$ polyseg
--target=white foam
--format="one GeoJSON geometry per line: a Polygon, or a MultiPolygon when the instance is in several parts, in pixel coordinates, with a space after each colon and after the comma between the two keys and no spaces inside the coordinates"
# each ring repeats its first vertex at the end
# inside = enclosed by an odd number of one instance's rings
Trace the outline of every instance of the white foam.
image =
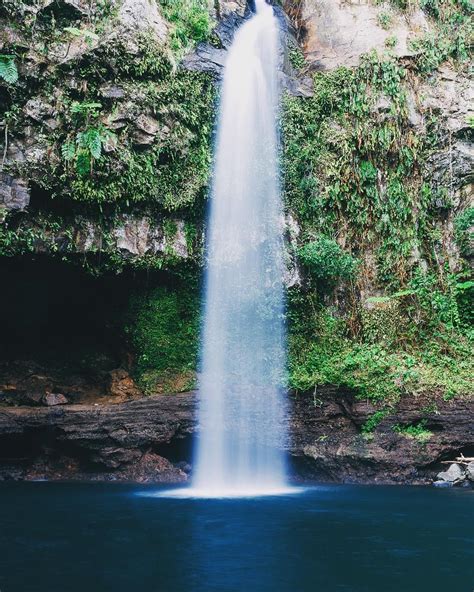
{"type": "Polygon", "coordinates": [[[229,489],[200,489],[192,487],[188,488],[178,488],[169,490],[145,492],[141,492],[137,493],[138,496],[143,497],[170,498],[179,499],[242,499],[268,497],[285,496],[298,494],[304,492],[306,488],[287,486],[289,487],[269,488],[261,488],[229,489]]]}

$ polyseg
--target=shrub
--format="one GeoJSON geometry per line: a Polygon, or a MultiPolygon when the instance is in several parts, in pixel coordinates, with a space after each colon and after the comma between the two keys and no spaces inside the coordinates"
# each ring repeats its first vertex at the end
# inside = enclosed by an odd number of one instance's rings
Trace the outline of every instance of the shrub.
{"type": "Polygon", "coordinates": [[[321,237],[316,240],[310,242],[301,247],[298,252],[301,261],[313,278],[330,286],[339,280],[348,280],[354,277],[357,266],[357,261],[348,253],[344,252],[337,242],[332,239],[324,237],[321,237]]]}
{"type": "Polygon", "coordinates": [[[189,380],[182,380],[182,376],[190,378],[195,370],[198,346],[199,310],[198,298],[194,291],[183,288],[174,289],[159,287],[144,294],[140,293],[132,297],[128,316],[127,331],[132,346],[136,354],[136,374],[139,384],[148,392],[159,390],[173,389],[173,384],[179,384],[177,390],[189,387],[189,380]]]}

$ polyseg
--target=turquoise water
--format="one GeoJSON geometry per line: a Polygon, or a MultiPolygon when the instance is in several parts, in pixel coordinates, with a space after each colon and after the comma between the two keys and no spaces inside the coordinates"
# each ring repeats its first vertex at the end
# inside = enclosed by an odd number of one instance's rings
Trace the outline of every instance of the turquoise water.
{"type": "Polygon", "coordinates": [[[474,588],[474,493],[466,490],[437,490],[433,488],[338,486],[308,488],[298,495],[244,499],[202,500],[146,497],[157,488],[108,484],[0,483],[0,591],[5,592],[90,592],[94,591],[181,592],[326,592],[339,591],[362,592],[472,592],[474,588]]]}

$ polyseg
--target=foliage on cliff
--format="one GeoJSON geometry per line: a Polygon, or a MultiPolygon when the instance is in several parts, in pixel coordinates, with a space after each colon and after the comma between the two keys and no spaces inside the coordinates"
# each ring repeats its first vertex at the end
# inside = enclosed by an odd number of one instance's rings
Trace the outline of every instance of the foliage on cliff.
{"type": "MultiPolygon", "coordinates": [[[[342,68],[314,75],[314,96],[310,98],[285,97],[283,120],[285,193],[287,205],[301,226],[299,256],[306,276],[301,287],[291,289],[289,300],[290,354],[290,386],[305,391],[325,382],[352,388],[357,395],[392,404],[404,393],[430,392],[448,398],[469,393],[473,368],[470,353],[472,346],[472,298],[474,285],[469,272],[471,214],[465,196],[470,179],[432,173],[432,162],[455,142],[442,114],[428,107],[421,126],[414,116],[416,89],[439,65],[449,59],[452,69],[462,72],[468,65],[470,24],[469,5],[446,3],[438,6],[436,34],[417,43],[415,57],[401,62],[388,50],[383,54],[372,53],[364,56],[358,69],[342,68]],[[356,274],[334,273],[352,260],[359,261],[356,274]],[[339,252],[333,247],[327,260],[324,255],[331,241],[339,243],[339,252]]],[[[425,8],[433,13],[436,5],[427,2],[425,8]]]]}
{"type": "MultiPolygon", "coordinates": [[[[285,95],[282,112],[283,184],[286,206],[301,229],[293,255],[301,272],[301,285],[289,289],[290,387],[303,392],[325,382],[347,386],[361,396],[391,404],[403,393],[426,391],[454,397],[469,391],[472,282],[467,268],[473,254],[472,239],[473,211],[467,204],[471,174],[456,169],[455,143],[472,138],[472,123],[453,133],[439,108],[420,109],[419,86],[436,86],[439,66],[465,75],[472,35],[472,9],[467,2],[423,0],[422,7],[433,23],[432,31],[415,43],[412,57],[397,59],[388,42],[385,52],[365,55],[359,67],[313,73],[314,95],[307,98],[285,95]]],[[[0,212],[0,256],[44,254],[84,265],[95,273],[131,266],[153,272],[165,268],[178,271],[202,264],[201,232],[210,171],[216,85],[209,75],[184,70],[179,59],[197,43],[209,38],[213,25],[205,0],[160,0],[149,22],[154,26],[142,28],[121,11],[122,3],[104,0],[83,11],[81,2],[38,3],[7,0],[1,5],[0,105],[2,172],[27,180],[33,193],[29,211],[0,212]],[[172,245],[178,216],[183,222],[188,257],[178,257],[172,245]],[[128,241],[131,251],[118,245],[128,241]],[[151,240],[161,246],[148,248],[151,240]]],[[[190,386],[198,344],[198,296],[193,282],[135,295],[126,324],[128,341],[136,356],[136,375],[146,391],[190,386]]],[[[294,69],[305,73],[304,54],[294,47],[289,56],[294,69]]],[[[412,10],[412,3],[397,3],[397,10],[412,10]]],[[[141,6],[146,12],[154,2],[141,6]]]]}
{"type": "Polygon", "coordinates": [[[187,286],[177,286],[173,289],[162,287],[139,293],[132,298],[127,320],[126,331],[137,357],[135,371],[139,383],[145,392],[168,392],[188,390],[194,386],[194,373],[196,365],[199,327],[199,297],[197,291],[187,286]]]}

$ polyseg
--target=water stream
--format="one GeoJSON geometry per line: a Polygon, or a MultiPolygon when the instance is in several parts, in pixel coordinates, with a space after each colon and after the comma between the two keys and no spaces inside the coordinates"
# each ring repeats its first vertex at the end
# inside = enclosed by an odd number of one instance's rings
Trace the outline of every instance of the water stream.
{"type": "Polygon", "coordinates": [[[277,115],[279,100],[278,77],[279,47],[279,26],[272,7],[263,0],[256,0],[256,13],[237,31],[225,65],[216,143],[215,162],[207,242],[207,263],[200,390],[200,436],[198,440],[193,490],[197,494],[209,497],[252,495],[278,492],[285,487],[284,460],[279,448],[284,438],[284,392],[285,348],[282,243],[283,222],[279,185],[277,115]]]}

